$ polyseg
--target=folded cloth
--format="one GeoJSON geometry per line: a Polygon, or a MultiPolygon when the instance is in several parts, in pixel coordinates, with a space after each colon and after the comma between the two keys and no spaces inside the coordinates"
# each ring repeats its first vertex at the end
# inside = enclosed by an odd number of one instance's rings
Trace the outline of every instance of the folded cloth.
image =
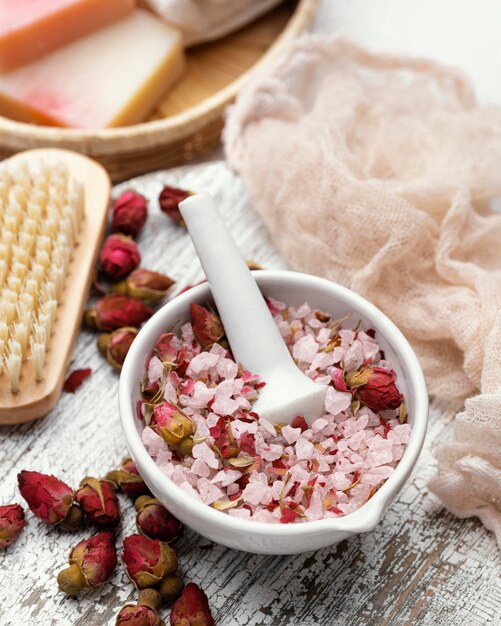
{"type": "Polygon", "coordinates": [[[184,37],[185,44],[189,46],[217,39],[244,26],[280,3],[283,0],[145,0],[151,9],[164,19],[181,30],[184,37]]]}
{"type": "Polygon", "coordinates": [[[501,216],[490,211],[488,201],[501,193],[501,109],[477,106],[468,82],[457,72],[428,61],[373,54],[345,40],[308,35],[297,40],[283,58],[245,88],[229,113],[225,130],[225,147],[228,161],[245,182],[254,205],[290,267],[341,282],[371,300],[396,322],[412,343],[423,367],[430,393],[451,403],[468,401],[455,420],[455,440],[438,452],[438,474],[429,485],[449,510],[462,517],[476,515],[501,538],[501,216]]]}

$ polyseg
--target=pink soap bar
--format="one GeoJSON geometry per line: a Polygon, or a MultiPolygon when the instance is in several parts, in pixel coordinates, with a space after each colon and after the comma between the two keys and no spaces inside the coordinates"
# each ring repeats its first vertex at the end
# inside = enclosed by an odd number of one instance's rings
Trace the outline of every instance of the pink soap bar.
{"type": "Polygon", "coordinates": [[[136,0],[0,0],[0,71],[5,72],[37,59],[43,55],[129,14],[134,8],[136,0]]]}

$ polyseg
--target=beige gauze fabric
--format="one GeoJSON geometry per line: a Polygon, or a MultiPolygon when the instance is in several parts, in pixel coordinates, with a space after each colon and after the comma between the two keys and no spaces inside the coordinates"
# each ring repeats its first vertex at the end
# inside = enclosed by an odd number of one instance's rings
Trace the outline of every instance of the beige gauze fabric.
{"type": "Polygon", "coordinates": [[[449,510],[461,517],[476,516],[501,539],[501,216],[490,211],[488,200],[501,194],[501,108],[477,106],[469,85],[459,73],[428,61],[372,54],[345,40],[308,35],[299,39],[280,61],[246,87],[227,117],[225,147],[229,164],[240,174],[250,193],[253,205],[263,218],[274,241],[291,268],[320,275],[346,285],[375,303],[398,325],[414,346],[424,370],[430,394],[457,408],[468,398],[455,421],[453,442],[438,451],[438,473],[429,485],[449,510]]]}

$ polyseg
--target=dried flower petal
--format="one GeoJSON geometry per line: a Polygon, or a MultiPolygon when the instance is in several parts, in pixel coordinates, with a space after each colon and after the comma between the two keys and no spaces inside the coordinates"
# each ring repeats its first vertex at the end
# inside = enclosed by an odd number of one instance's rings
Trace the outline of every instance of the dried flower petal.
{"type": "Polygon", "coordinates": [[[102,532],[78,543],[71,551],[68,559],[71,566],[60,572],[58,576],[59,589],[69,595],[77,595],[85,587],[94,588],[102,584],[112,575],[117,563],[114,532],[102,532]]]}
{"type": "Polygon", "coordinates": [[[86,477],[80,482],[80,487],[76,492],[76,499],[78,503],[87,515],[92,523],[100,525],[115,525],[119,523],[120,519],[120,512],[118,499],[115,492],[114,483],[106,480],[101,480],[91,477],[86,477]]]}
{"type": "Polygon", "coordinates": [[[177,567],[177,558],[173,549],[166,543],[140,535],[132,535],[125,538],[123,543],[124,549],[122,558],[129,577],[138,589],[141,589],[157,585],[164,578],[175,571],[177,567]]]}
{"type": "Polygon", "coordinates": [[[200,305],[194,303],[190,305],[190,315],[193,332],[196,338],[200,343],[202,348],[206,348],[218,341],[224,336],[224,329],[220,319],[217,315],[206,308],[200,305]]]}
{"type": "Polygon", "coordinates": [[[0,549],[5,548],[15,541],[26,524],[23,509],[19,504],[10,504],[8,505],[0,506],[0,549]]]}
{"type": "Polygon", "coordinates": [[[70,516],[76,527],[80,526],[81,518],[78,507],[74,506],[74,492],[68,485],[54,476],[32,471],[23,470],[18,475],[18,484],[21,495],[26,501],[31,511],[44,522],[53,525],[61,524],[62,529],[73,530],[63,524],[70,516]],[[74,509],[76,514],[72,515],[74,509]]]}
{"type": "Polygon", "coordinates": [[[184,587],[182,595],[173,605],[170,617],[170,626],[215,626],[215,621],[211,614],[207,596],[199,586],[193,583],[190,583],[184,587]]]}
{"type": "Polygon", "coordinates": [[[105,331],[112,331],[124,327],[138,327],[153,314],[153,310],[148,306],[141,302],[119,294],[109,294],[98,300],[93,308],[89,309],[85,312],[85,322],[90,327],[105,331]]]}
{"type": "Polygon", "coordinates": [[[141,195],[132,191],[126,191],[115,201],[112,211],[112,231],[121,233],[135,237],[139,234],[147,219],[147,203],[145,198],[141,195]]]}
{"type": "Polygon", "coordinates": [[[159,500],[155,498],[150,498],[143,496],[137,500],[135,504],[137,512],[136,521],[139,533],[150,538],[155,539],[169,543],[181,536],[183,529],[182,523],[170,513],[167,509],[163,507],[159,500]]]}
{"type": "Polygon", "coordinates": [[[165,186],[159,196],[159,205],[161,210],[180,226],[185,226],[184,222],[179,209],[179,204],[188,197],[193,194],[193,192],[170,186],[165,186]]]}
{"type": "Polygon", "coordinates": [[[100,261],[103,273],[110,279],[117,280],[126,276],[139,265],[141,258],[137,245],[131,238],[121,234],[112,234],[105,241],[100,254],[100,261]]]}
{"type": "Polygon", "coordinates": [[[78,369],[71,372],[64,382],[63,387],[64,391],[74,393],[82,384],[92,373],[92,369],[88,368],[83,369],[78,369]]]}

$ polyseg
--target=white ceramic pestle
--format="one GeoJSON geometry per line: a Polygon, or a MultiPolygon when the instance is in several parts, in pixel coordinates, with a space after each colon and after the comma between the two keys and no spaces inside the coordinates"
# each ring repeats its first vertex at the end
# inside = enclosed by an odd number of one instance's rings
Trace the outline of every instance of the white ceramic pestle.
{"type": "Polygon", "coordinates": [[[194,244],[207,278],[234,357],[246,369],[260,375],[266,384],[260,391],[260,395],[253,408],[260,416],[272,422],[289,423],[300,414],[309,423],[324,414],[324,404],[327,387],[313,382],[296,365],[276,325],[265,301],[253,277],[228,230],[210,194],[201,193],[191,196],[179,204],[180,210],[194,244]]]}

